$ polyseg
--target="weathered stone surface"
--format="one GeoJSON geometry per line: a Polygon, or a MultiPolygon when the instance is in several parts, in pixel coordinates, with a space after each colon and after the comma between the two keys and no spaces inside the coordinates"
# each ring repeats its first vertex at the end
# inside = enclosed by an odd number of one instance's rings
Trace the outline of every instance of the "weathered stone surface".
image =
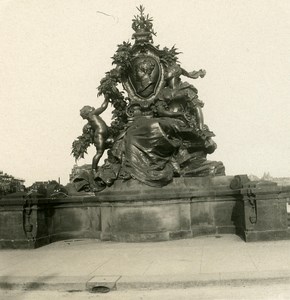
{"type": "Polygon", "coordinates": [[[241,206],[238,213],[236,213],[236,219],[242,226],[239,227],[244,238],[247,241],[272,240],[289,238],[287,206],[287,200],[289,197],[290,187],[278,187],[277,183],[265,181],[251,182],[244,181],[240,187],[240,192],[241,196],[235,206],[241,206]]]}
{"type": "Polygon", "coordinates": [[[97,194],[81,193],[61,199],[32,199],[30,205],[31,212],[28,218],[23,211],[23,198],[16,199],[0,200],[0,247],[13,248],[32,248],[47,244],[54,241],[73,238],[94,238],[104,240],[111,240],[127,242],[158,241],[192,237],[205,234],[236,233],[242,236],[247,241],[288,238],[290,237],[288,228],[286,202],[290,194],[290,187],[280,187],[271,183],[249,183],[237,189],[231,189],[230,184],[233,179],[231,176],[187,178],[175,178],[171,184],[161,188],[155,188],[133,181],[122,183],[117,181],[115,185],[97,194]]]}

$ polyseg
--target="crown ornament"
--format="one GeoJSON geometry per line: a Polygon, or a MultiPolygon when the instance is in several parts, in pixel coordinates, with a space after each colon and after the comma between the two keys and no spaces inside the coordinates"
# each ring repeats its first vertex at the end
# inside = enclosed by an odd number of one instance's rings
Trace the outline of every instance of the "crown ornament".
{"type": "Polygon", "coordinates": [[[145,17],[144,13],[145,9],[141,4],[140,7],[137,7],[137,11],[138,10],[140,14],[139,15],[135,15],[133,20],[132,21],[132,28],[135,32],[132,37],[132,39],[135,39],[135,43],[138,44],[153,43],[152,35],[156,36],[156,32],[154,32],[153,27],[153,18],[149,17],[148,13],[145,17]]]}

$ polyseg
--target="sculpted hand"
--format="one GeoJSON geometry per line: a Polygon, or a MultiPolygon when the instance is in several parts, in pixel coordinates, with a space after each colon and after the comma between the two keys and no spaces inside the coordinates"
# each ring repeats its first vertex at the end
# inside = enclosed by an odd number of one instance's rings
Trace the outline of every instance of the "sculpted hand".
{"type": "Polygon", "coordinates": [[[202,79],[206,74],[206,70],[202,69],[200,69],[199,71],[199,75],[202,79]]]}
{"type": "Polygon", "coordinates": [[[186,70],[183,75],[187,76],[188,77],[193,79],[197,79],[199,77],[203,78],[205,76],[206,72],[204,69],[200,69],[199,71],[195,71],[189,72],[187,74],[186,70]]]}
{"type": "Polygon", "coordinates": [[[89,124],[85,124],[87,125],[84,125],[83,129],[83,133],[86,134],[90,133],[92,129],[91,125],[89,124]]]}

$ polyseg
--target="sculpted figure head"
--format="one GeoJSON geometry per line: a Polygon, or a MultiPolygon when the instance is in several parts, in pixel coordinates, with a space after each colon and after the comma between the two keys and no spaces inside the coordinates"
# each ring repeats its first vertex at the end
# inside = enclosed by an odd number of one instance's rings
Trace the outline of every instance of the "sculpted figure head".
{"type": "Polygon", "coordinates": [[[80,111],[80,116],[84,119],[85,119],[90,115],[88,114],[94,110],[94,108],[90,106],[89,106],[84,106],[80,111]]]}
{"type": "Polygon", "coordinates": [[[148,59],[144,59],[143,61],[136,65],[136,70],[135,68],[136,73],[136,77],[140,80],[141,80],[147,77],[147,78],[151,79],[151,74],[153,71],[155,67],[155,64],[149,60],[148,59]]]}

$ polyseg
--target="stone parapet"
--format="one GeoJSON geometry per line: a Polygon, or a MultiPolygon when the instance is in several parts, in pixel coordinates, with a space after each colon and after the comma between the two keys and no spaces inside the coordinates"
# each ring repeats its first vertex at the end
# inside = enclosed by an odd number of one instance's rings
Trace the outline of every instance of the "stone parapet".
{"type": "Polygon", "coordinates": [[[289,238],[286,204],[290,194],[290,187],[280,187],[271,182],[250,182],[247,177],[219,176],[218,177],[184,178],[174,178],[172,183],[162,188],[150,187],[134,180],[126,182],[116,181],[114,185],[96,194],[92,193],[75,193],[63,198],[55,198],[19,197],[0,200],[0,248],[35,248],[58,240],[88,238],[126,242],[159,241],[193,237],[198,235],[232,233],[240,234],[246,241],[289,238]]]}

